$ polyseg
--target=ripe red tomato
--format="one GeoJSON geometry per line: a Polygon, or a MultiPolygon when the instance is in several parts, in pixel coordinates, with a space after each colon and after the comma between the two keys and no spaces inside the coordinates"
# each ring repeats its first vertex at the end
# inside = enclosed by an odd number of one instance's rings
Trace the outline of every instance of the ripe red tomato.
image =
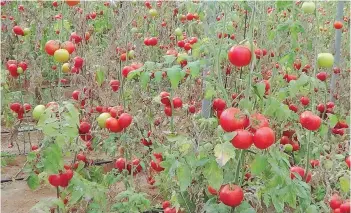
{"type": "Polygon", "coordinates": [[[119,124],[117,119],[112,117],[111,117],[107,119],[106,122],[106,127],[109,131],[117,133],[115,132],[121,132],[123,129],[119,124]]]}
{"type": "Polygon", "coordinates": [[[219,200],[223,203],[228,206],[235,207],[239,205],[240,205],[244,198],[244,194],[242,188],[236,185],[234,185],[230,186],[229,184],[224,186],[220,189],[219,196],[219,200]]]}
{"type": "Polygon", "coordinates": [[[85,155],[81,153],[77,154],[77,160],[85,162],[87,161],[87,159],[85,155]]]}
{"type": "Polygon", "coordinates": [[[350,213],[351,209],[351,205],[350,201],[348,201],[344,202],[344,203],[340,205],[340,212],[343,213],[350,213]]]}
{"type": "Polygon", "coordinates": [[[148,40],[148,44],[151,46],[156,46],[158,42],[158,39],[155,37],[150,38],[148,40]]]}
{"type": "Polygon", "coordinates": [[[327,78],[328,74],[325,72],[321,72],[316,75],[317,79],[319,79],[321,81],[325,81],[327,78]]]}
{"type": "Polygon", "coordinates": [[[60,47],[60,42],[56,40],[57,41],[53,40],[49,40],[45,45],[45,49],[46,53],[52,56],[54,55],[55,51],[59,49],[60,47]]]}
{"type": "Polygon", "coordinates": [[[126,113],[122,113],[119,118],[118,121],[119,126],[123,129],[128,127],[132,122],[132,116],[130,114],[126,113]]]}
{"type": "Polygon", "coordinates": [[[226,107],[226,103],[223,99],[217,98],[213,100],[213,109],[217,111],[221,111],[225,109],[226,107]]]}
{"type": "Polygon", "coordinates": [[[296,113],[298,112],[298,107],[296,105],[292,104],[290,104],[289,107],[290,110],[296,113]]]}
{"type": "Polygon", "coordinates": [[[238,67],[246,66],[249,65],[249,64],[251,60],[251,52],[247,47],[241,46],[234,46],[229,50],[228,54],[228,58],[230,62],[234,65],[238,67]]]}
{"type": "Polygon", "coordinates": [[[122,71],[122,75],[125,77],[127,77],[129,73],[130,72],[134,70],[131,66],[127,66],[123,67],[122,71]]]}
{"type": "Polygon", "coordinates": [[[182,101],[179,97],[175,97],[174,99],[173,97],[173,107],[176,108],[181,108],[182,106],[182,101]]]}
{"type": "Polygon", "coordinates": [[[334,24],[334,28],[337,29],[341,29],[343,27],[343,23],[340,21],[335,21],[334,24]]]}
{"type": "Polygon", "coordinates": [[[172,108],[168,106],[165,106],[164,111],[165,115],[169,117],[173,116],[172,115],[172,108]]]}
{"type": "Polygon", "coordinates": [[[83,58],[79,57],[81,56],[77,56],[73,59],[74,61],[74,67],[78,68],[78,69],[82,68],[84,62],[83,58]]]}
{"type": "Polygon", "coordinates": [[[72,7],[76,5],[79,4],[80,0],[65,0],[67,5],[70,5],[68,6],[72,7]]]}
{"type": "Polygon", "coordinates": [[[24,32],[22,28],[19,26],[14,26],[13,28],[13,32],[17,35],[19,35],[24,36],[24,32]]]}
{"type": "Polygon", "coordinates": [[[314,168],[317,166],[319,166],[320,163],[319,160],[310,160],[311,167],[314,168]]]}
{"type": "Polygon", "coordinates": [[[78,90],[76,90],[72,92],[72,97],[74,100],[78,100],[79,99],[80,91],[78,90]]]}
{"type": "Polygon", "coordinates": [[[23,62],[21,62],[17,65],[22,68],[23,72],[24,71],[26,70],[28,66],[27,67],[27,63],[22,61],[23,62]]]}
{"type": "Polygon", "coordinates": [[[293,143],[292,142],[289,138],[290,137],[285,136],[282,136],[280,140],[280,144],[284,145],[289,144],[293,143]]]}
{"type": "Polygon", "coordinates": [[[318,104],[316,107],[317,110],[321,113],[323,113],[325,110],[325,105],[323,104],[318,104]]]}
{"type": "Polygon", "coordinates": [[[240,112],[240,109],[231,107],[232,108],[227,108],[227,109],[223,111],[220,117],[220,124],[224,131],[229,132],[236,131],[234,130],[240,129],[244,129],[249,126],[250,122],[247,116],[240,112]]]}
{"type": "Polygon", "coordinates": [[[70,41],[64,41],[66,42],[62,43],[61,47],[62,49],[66,49],[69,53],[70,54],[74,52],[75,51],[75,47],[74,43],[73,43],[70,41]]]}
{"type": "Polygon", "coordinates": [[[117,80],[112,80],[110,82],[110,86],[111,88],[114,92],[118,91],[118,90],[120,86],[120,82],[117,80]]]}
{"type": "MultiPolygon", "coordinates": [[[[295,173],[299,174],[302,179],[303,179],[305,174],[305,170],[303,168],[296,166],[292,167],[290,169],[290,178],[293,179],[295,178],[295,173]]],[[[312,176],[310,172],[309,172],[306,179],[306,183],[309,183],[311,179],[311,175],[312,176]]]]}
{"type": "Polygon", "coordinates": [[[91,126],[88,122],[81,122],[79,127],[79,131],[82,135],[83,134],[89,133],[91,126]]]}
{"type": "Polygon", "coordinates": [[[73,173],[72,170],[66,170],[64,173],[60,174],[61,183],[60,186],[63,187],[67,187],[69,182],[72,178],[73,177],[73,173]]]}
{"type": "Polygon", "coordinates": [[[169,207],[170,207],[170,202],[168,201],[164,201],[162,204],[162,208],[165,209],[169,207]]]}
{"type": "Polygon", "coordinates": [[[48,180],[51,185],[55,187],[57,187],[61,185],[61,179],[60,175],[56,174],[51,174],[53,175],[49,175],[48,180]]]}
{"type": "Polygon", "coordinates": [[[326,103],[327,109],[331,109],[334,108],[335,105],[334,102],[328,102],[326,103]]]}
{"type": "Polygon", "coordinates": [[[253,143],[253,138],[252,133],[246,130],[237,130],[236,133],[237,133],[235,137],[231,140],[232,144],[235,148],[242,149],[248,149],[253,143]]]}
{"type": "Polygon", "coordinates": [[[350,155],[345,158],[345,162],[350,170],[351,160],[351,156],[350,155]]]}
{"type": "Polygon", "coordinates": [[[116,160],[115,164],[115,168],[119,170],[120,172],[124,169],[126,168],[126,159],[122,158],[120,158],[116,160]]]}
{"type": "Polygon", "coordinates": [[[69,40],[73,42],[73,43],[77,43],[76,44],[81,42],[82,41],[82,37],[80,36],[75,32],[71,33],[71,34],[69,38],[69,40]]]}
{"type": "Polygon", "coordinates": [[[164,170],[163,166],[162,168],[160,164],[161,160],[160,159],[156,159],[156,163],[154,160],[151,160],[150,164],[151,168],[155,170],[156,172],[160,172],[164,170]]]}
{"type": "Polygon", "coordinates": [[[188,108],[189,113],[194,114],[196,111],[196,109],[194,105],[190,105],[188,108]]]}
{"type": "Polygon", "coordinates": [[[208,192],[213,195],[217,195],[218,194],[217,190],[210,186],[208,186],[208,192]]]}
{"type": "Polygon", "coordinates": [[[321,118],[319,116],[315,115],[310,111],[304,111],[300,116],[300,122],[302,126],[303,127],[309,130],[313,131],[318,130],[321,124],[321,118]]]}
{"type": "Polygon", "coordinates": [[[305,106],[307,106],[308,105],[310,101],[308,97],[303,96],[303,97],[300,98],[300,103],[305,106]]]}
{"type": "Polygon", "coordinates": [[[19,112],[21,108],[21,104],[19,103],[11,103],[10,105],[10,109],[15,112],[18,113],[19,112]]]}
{"type": "Polygon", "coordinates": [[[341,206],[342,202],[342,201],[338,194],[334,194],[331,198],[329,202],[329,204],[330,208],[335,209],[339,208],[341,206]]]}
{"type": "Polygon", "coordinates": [[[271,146],[275,141],[275,134],[273,130],[271,128],[267,127],[263,127],[258,129],[257,130],[253,137],[254,144],[257,148],[261,149],[265,149],[271,146]]]}
{"type": "Polygon", "coordinates": [[[256,132],[257,129],[264,127],[269,127],[269,122],[267,118],[263,115],[259,113],[254,113],[250,115],[250,130],[252,133],[256,132]]]}

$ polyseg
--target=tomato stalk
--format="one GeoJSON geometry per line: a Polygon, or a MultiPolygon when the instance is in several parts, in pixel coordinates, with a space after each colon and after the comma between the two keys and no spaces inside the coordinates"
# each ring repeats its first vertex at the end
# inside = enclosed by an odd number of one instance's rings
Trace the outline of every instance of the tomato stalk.
{"type": "MultiPolygon", "coordinates": [[[[56,188],[57,197],[59,200],[60,196],[60,191],[58,185],[56,188]]],[[[57,212],[60,213],[60,209],[58,205],[57,208],[57,212]]]]}
{"type": "Polygon", "coordinates": [[[171,88],[170,92],[170,96],[171,112],[171,116],[170,123],[171,131],[173,134],[174,130],[174,119],[173,115],[174,117],[174,113],[173,98],[173,89],[171,88]]]}
{"type": "MultiPolygon", "coordinates": [[[[307,149],[305,167],[305,171],[304,178],[302,179],[306,180],[308,173],[309,169],[310,153],[311,155],[310,147],[312,132],[313,131],[309,131],[309,134],[307,144],[307,149]]],[[[318,40],[315,40],[316,43],[315,48],[315,65],[313,71],[313,78],[314,76],[315,78],[318,65],[317,56],[318,51],[317,53],[318,40]]],[[[317,9],[315,11],[316,23],[315,27],[316,33],[316,35],[318,35],[319,23],[317,13],[317,9]]],[[[315,110],[315,96],[312,96],[311,105],[312,109],[311,110],[313,113],[315,110]]],[[[313,83],[311,80],[310,85],[310,90],[313,90],[313,83]]],[[[316,3],[316,8],[319,8],[317,6],[317,1],[316,3]]]]}

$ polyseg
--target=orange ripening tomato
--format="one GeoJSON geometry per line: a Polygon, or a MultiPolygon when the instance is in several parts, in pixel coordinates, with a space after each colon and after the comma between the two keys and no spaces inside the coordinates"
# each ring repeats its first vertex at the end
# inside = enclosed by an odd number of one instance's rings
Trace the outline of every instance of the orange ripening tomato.
{"type": "Polygon", "coordinates": [[[71,6],[71,7],[76,5],[80,3],[80,0],[65,0],[67,5],[71,6]]]}

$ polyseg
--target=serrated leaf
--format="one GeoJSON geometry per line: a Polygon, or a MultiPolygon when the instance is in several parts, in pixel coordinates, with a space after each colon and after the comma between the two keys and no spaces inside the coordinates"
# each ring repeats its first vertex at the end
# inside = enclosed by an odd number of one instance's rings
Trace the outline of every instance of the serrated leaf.
{"type": "Polygon", "coordinates": [[[252,162],[250,167],[251,169],[252,174],[257,175],[258,175],[266,169],[267,169],[268,163],[267,158],[266,156],[256,155],[256,156],[253,162],[252,162]]]}
{"type": "Polygon", "coordinates": [[[328,124],[329,122],[329,127],[332,128],[337,124],[338,120],[337,116],[333,114],[329,113],[327,113],[328,117],[328,122],[329,120],[328,124]]]}
{"type": "Polygon", "coordinates": [[[173,67],[168,69],[167,70],[167,76],[171,83],[171,87],[174,89],[176,89],[177,88],[180,81],[182,77],[181,76],[181,69],[177,67],[173,67]]]}
{"type": "Polygon", "coordinates": [[[157,71],[154,73],[155,79],[155,80],[157,83],[161,82],[162,78],[162,72],[161,71],[157,71]]]}
{"type": "Polygon", "coordinates": [[[203,173],[208,182],[209,185],[218,190],[222,184],[223,182],[223,171],[214,160],[210,160],[205,166],[203,170],[203,173]]]}
{"type": "Polygon", "coordinates": [[[169,64],[173,63],[176,59],[177,57],[173,55],[166,55],[162,57],[165,59],[165,63],[168,64],[169,64]]]}
{"type": "Polygon", "coordinates": [[[223,166],[231,159],[235,157],[235,149],[231,143],[229,142],[224,142],[226,143],[218,144],[216,145],[214,149],[214,153],[216,158],[217,163],[221,166],[223,166]]]}
{"type": "Polygon", "coordinates": [[[142,72],[140,76],[140,82],[143,89],[146,89],[147,85],[150,80],[150,77],[149,72],[142,72]]]}
{"type": "Polygon", "coordinates": [[[176,171],[177,179],[178,177],[178,182],[181,191],[186,191],[189,186],[190,186],[192,178],[191,175],[191,171],[188,165],[182,164],[180,164],[177,169],[176,171]]]}
{"type": "Polygon", "coordinates": [[[344,193],[348,193],[350,189],[350,181],[349,177],[344,176],[339,178],[340,188],[344,193]]]}
{"type": "Polygon", "coordinates": [[[256,84],[254,87],[255,90],[257,95],[260,97],[264,97],[263,96],[265,92],[265,84],[261,82],[261,83],[256,84]]]}
{"type": "Polygon", "coordinates": [[[186,66],[189,67],[191,76],[194,77],[195,77],[199,76],[200,70],[200,61],[193,61],[195,62],[191,62],[186,66]]]}
{"type": "Polygon", "coordinates": [[[101,86],[105,79],[105,74],[103,70],[102,69],[98,69],[96,72],[96,79],[98,86],[101,86]]]}
{"type": "Polygon", "coordinates": [[[328,126],[324,124],[322,124],[319,130],[320,137],[321,136],[325,136],[328,132],[328,126]]]}
{"type": "Polygon", "coordinates": [[[246,201],[243,201],[235,210],[240,213],[256,213],[255,209],[253,209],[251,205],[246,201]]]}
{"type": "Polygon", "coordinates": [[[31,173],[27,179],[27,184],[31,190],[35,190],[40,184],[40,182],[38,177],[39,176],[34,173],[31,173]]]}
{"type": "Polygon", "coordinates": [[[223,137],[223,140],[226,141],[231,141],[237,134],[237,132],[233,131],[235,132],[225,132],[222,137],[223,137]]]}

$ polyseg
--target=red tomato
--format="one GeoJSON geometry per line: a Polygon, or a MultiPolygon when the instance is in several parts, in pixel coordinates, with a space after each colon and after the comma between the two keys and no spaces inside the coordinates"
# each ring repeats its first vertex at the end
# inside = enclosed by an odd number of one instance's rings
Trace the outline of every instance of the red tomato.
{"type": "Polygon", "coordinates": [[[261,149],[265,149],[271,146],[275,141],[275,134],[273,130],[271,128],[267,127],[263,127],[258,129],[257,130],[253,137],[254,144],[257,148],[261,149]]]}
{"type": "Polygon", "coordinates": [[[289,138],[290,137],[285,136],[282,136],[280,140],[280,144],[284,145],[289,144],[293,143],[292,142],[289,138]]]}
{"type": "Polygon", "coordinates": [[[79,128],[79,130],[80,134],[84,134],[89,133],[91,126],[88,122],[81,122],[79,128]]]}
{"type": "Polygon", "coordinates": [[[75,47],[74,43],[73,43],[70,41],[64,41],[66,42],[62,43],[61,47],[62,49],[66,49],[69,53],[70,54],[74,52],[75,51],[75,47]]]}
{"type": "Polygon", "coordinates": [[[160,164],[161,160],[157,159],[156,162],[152,160],[151,159],[150,165],[152,168],[153,169],[157,172],[160,172],[164,170],[163,166],[162,168],[160,164]]]}
{"type": "Polygon", "coordinates": [[[19,103],[11,103],[10,105],[10,109],[15,112],[18,113],[19,112],[21,108],[21,104],[19,103]]]}
{"type": "Polygon", "coordinates": [[[218,194],[217,190],[210,186],[208,186],[208,192],[213,195],[217,195],[218,194]]]}
{"type": "Polygon", "coordinates": [[[302,126],[303,127],[309,130],[313,131],[318,130],[321,124],[321,118],[319,116],[315,115],[310,111],[304,111],[300,116],[300,122],[302,126]]]}
{"type": "Polygon", "coordinates": [[[110,86],[111,88],[114,92],[118,91],[118,90],[120,86],[120,82],[117,80],[112,80],[110,82],[110,86]]]}
{"type": "Polygon", "coordinates": [[[130,114],[126,113],[122,113],[119,118],[118,121],[119,126],[123,129],[128,127],[132,122],[132,116],[130,114]]]}
{"type": "Polygon", "coordinates": [[[226,103],[223,99],[217,98],[213,100],[213,109],[217,111],[221,111],[225,109],[226,107],[226,103]]]}
{"type": "Polygon", "coordinates": [[[321,81],[325,81],[327,78],[328,74],[325,72],[321,72],[316,75],[317,79],[319,79],[321,81]]]}
{"type": "Polygon", "coordinates": [[[194,114],[196,111],[196,109],[194,105],[190,105],[188,108],[189,113],[194,114]]]}
{"type": "MultiPolygon", "coordinates": [[[[290,169],[290,175],[291,179],[294,179],[295,177],[295,173],[299,174],[302,179],[303,179],[305,174],[305,170],[303,168],[296,166],[292,167],[290,169]]],[[[306,179],[306,183],[309,183],[311,179],[311,173],[309,172],[306,179]]]]}
{"type": "Polygon", "coordinates": [[[253,138],[252,133],[246,130],[237,130],[236,132],[237,134],[235,136],[232,140],[232,144],[235,148],[242,149],[248,149],[253,143],[253,138]]]}
{"type": "Polygon", "coordinates": [[[305,106],[307,106],[308,105],[310,101],[308,97],[303,96],[303,97],[300,98],[300,103],[305,106]]]}
{"type": "Polygon", "coordinates": [[[312,168],[316,168],[314,167],[319,166],[320,163],[319,160],[311,160],[310,163],[312,168]]]}
{"type": "Polygon", "coordinates": [[[46,42],[45,46],[45,50],[47,54],[52,55],[54,55],[55,51],[59,49],[60,47],[60,42],[56,40],[57,41],[53,40],[48,40],[50,41],[46,42]]]}
{"type": "Polygon", "coordinates": [[[78,68],[78,69],[82,68],[84,62],[83,58],[79,57],[81,56],[77,56],[73,59],[74,61],[74,67],[78,68]]]}
{"type": "Polygon", "coordinates": [[[334,194],[331,198],[329,202],[329,204],[330,208],[335,209],[336,209],[340,207],[342,203],[342,199],[340,198],[338,194],[334,194]]]}
{"type": "Polygon", "coordinates": [[[164,201],[162,204],[162,208],[165,209],[169,207],[170,207],[170,202],[168,201],[164,201]]]}
{"type": "Polygon", "coordinates": [[[19,26],[14,26],[13,28],[13,32],[17,35],[19,35],[24,36],[24,32],[22,28],[19,26]]]}
{"type": "Polygon", "coordinates": [[[235,207],[240,205],[244,198],[244,194],[242,188],[236,185],[229,186],[231,185],[228,184],[221,188],[219,194],[219,200],[223,203],[228,206],[235,207]]]}
{"type": "Polygon", "coordinates": [[[111,117],[107,119],[106,122],[106,127],[109,131],[114,132],[121,132],[123,129],[119,124],[117,119],[112,117],[111,117]]]}
{"type": "Polygon", "coordinates": [[[343,204],[341,204],[340,208],[340,212],[343,213],[350,213],[351,209],[351,205],[350,201],[348,201],[344,202],[343,204]]]}
{"type": "Polygon", "coordinates": [[[164,111],[165,115],[169,117],[173,116],[172,115],[172,108],[168,106],[165,106],[164,111]]]}
{"type": "Polygon", "coordinates": [[[252,133],[256,132],[257,129],[264,127],[269,127],[269,123],[267,118],[263,115],[259,113],[254,113],[250,115],[250,130],[252,133]]]}
{"type": "Polygon", "coordinates": [[[57,187],[61,185],[61,180],[60,175],[56,174],[52,174],[54,175],[49,175],[48,180],[51,185],[55,187],[57,187]]]}
{"type": "Polygon", "coordinates": [[[124,158],[120,158],[116,160],[115,164],[115,168],[119,170],[120,172],[124,169],[126,168],[126,160],[124,158]]]}
{"type": "Polygon", "coordinates": [[[234,46],[229,50],[228,55],[229,61],[234,65],[238,67],[246,66],[249,65],[249,64],[251,60],[251,52],[247,47],[241,46],[234,46]]]}
{"type": "Polygon", "coordinates": [[[249,127],[250,122],[246,115],[240,112],[240,109],[231,107],[232,108],[227,108],[227,109],[223,111],[220,117],[220,124],[224,131],[229,132],[231,132],[240,129],[245,129],[248,125],[249,127]]]}
{"type": "Polygon", "coordinates": [[[348,155],[345,159],[345,163],[346,163],[349,169],[350,169],[351,159],[350,155],[349,157],[348,155]]]}
{"type": "Polygon", "coordinates": [[[174,99],[173,97],[173,107],[176,108],[181,108],[182,106],[182,101],[179,97],[175,97],[174,99]]]}
{"type": "Polygon", "coordinates": [[[343,23],[340,21],[335,21],[334,24],[334,28],[337,29],[341,29],[343,27],[343,23]]]}

